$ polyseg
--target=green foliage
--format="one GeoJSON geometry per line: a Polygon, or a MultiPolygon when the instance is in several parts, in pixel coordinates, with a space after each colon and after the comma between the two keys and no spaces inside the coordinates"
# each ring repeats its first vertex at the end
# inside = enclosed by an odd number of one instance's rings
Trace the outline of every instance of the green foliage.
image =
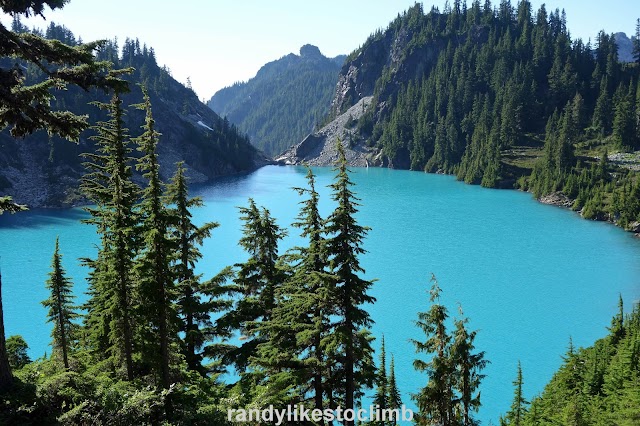
{"type": "Polygon", "coordinates": [[[62,256],[59,251],[59,238],[56,238],[55,250],[53,255],[50,274],[45,286],[51,291],[50,297],[42,302],[43,306],[49,308],[48,315],[48,322],[52,322],[54,325],[52,333],[54,352],[61,353],[65,369],[69,369],[69,355],[76,345],[77,337],[77,326],[74,321],[79,316],[76,311],[73,301],[75,297],[72,292],[72,282],[67,278],[63,267],[61,261],[62,256]]]}
{"type": "Polygon", "coordinates": [[[19,369],[23,367],[27,364],[31,362],[27,352],[28,346],[26,342],[21,335],[14,335],[6,339],[6,348],[7,356],[9,364],[12,369],[19,369]]]}
{"type": "Polygon", "coordinates": [[[330,270],[336,279],[333,301],[337,306],[339,316],[331,339],[337,353],[344,354],[337,371],[341,378],[332,383],[333,391],[344,396],[344,402],[339,404],[346,409],[352,408],[362,388],[372,386],[374,375],[374,364],[372,358],[371,338],[367,329],[373,322],[368,312],[363,308],[365,304],[375,303],[375,299],[367,293],[374,283],[359,276],[365,272],[360,263],[360,256],[366,252],[362,245],[370,228],[358,224],[356,217],[359,200],[352,189],[353,183],[349,176],[349,172],[342,143],[339,139],[336,143],[338,154],[338,161],[334,169],[336,173],[333,183],[329,186],[332,190],[332,198],[338,205],[327,219],[326,230],[328,237],[326,246],[330,270]]]}
{"type": "Polygon", "coordinates": [[[632,425],[640,422],[640,372],[638,360],[640,356],[640,310],[637,304],[630,313],[625,314],[620,300],[620,310],[613,319],[609,335],[597,341],[592,347],[576,349],[571,344],[560,368],[549,382],[540,396],[533,398],[529,411],[524,414],[522,425],[546,424],[599,425],[609,424],[632,425]]]}
{"type": "MultiPolygon", "coordinates": [[[[51,102],[54,98],[52,91],[60,92],[66,89],[68,85],[74,85],[88,91],[92,88],[127,90],[127,83],[121,78],[122,74],[131,70],[113,70],[110,62],[97,60],[93,53],[103,46],[105,42],[95,42],[71,46],[56,40],[49,40],[30,32],[16,32],[8,30],[4,25],[0,23],[0,58],[12,57],[15,65],[7,66],[5,60],[0,67],[0,81],[4,89],[0,96],[0,131],[11,126],[11,135],[15,137],[23,137],[41,129],[68,139],[78,140],[80,132],[89,126],[86,117],[67,111],[56,111],[51,108],[51,102]],[[38,82],[29,85],[20,62],[36,67],[44,78],[38,82]]],[[[0,7],[6,13],[29,15],[41,15],[45,4],[53,8],[61,8],[65,1],[3,1],[0,7]]]]}
{"type": "Polygon", "coordinates": [[[500,426],[522,426],[524,423],[524,417],[528,411],[527,407],[529,403],[523,396],[523,379],[521,365],[518,361],[517,375],[516,379],[513,383],[514,387],[514,398],[510,409],[505,416],[500,419],[500,426]]]}
{"type": "Polygon", "coordinates": [[[99,147],[96,154],[86,154],[87,161],[85,165],[87,173],[82,180],[81,189],[96,206],[84,208],[92,217],[85,222],[96,226],[102,245],[95,260],[84,260],[91,269],[89,280],[90,298],[86,305],[89,334],[85,337],[100,355],[116,359],[116,365],[124,366],[128,380],[134,379],[133,353],[134,278],[133,269],[135,257],[140,247],[138,214],[133,210],[139,195],[139,187],[132,182],[132,157],[128,130],[124,127],[122,101],[116,92],[110,104],[97,104],[108,113],[110,119],[95,126],[96,135],[92,137],[99,147]]]}
{"type": "Polygon", "coordinates": [[[209,107],[221,115],[225,116],[241,130],[249,135],[253,144],[270,156],[275,156],[291,146],[298,143],[318,126],[328,112],[331,99],[334,94],[342,57],[327,58],[318,53],[306,53],[312,47],[306,46],[301,49],[301,56],[290,54],[268,64],[261,68],[254,78],[242,83],[236,83],[217,92],[208,103],[209,107]]]}
{"type": "MultiPolygon", "coordinates": [[[[637,83],[640,78],[640,68],[619,63],[614,36],[599,32],[595,46],[571,38],[567,30],[565,16],[558,10],[548,13],[543,4],[535,13],[529,1],[519,2],[517,7],[504,0],[494,9],[489,2],[483,8],[479,3],[467,8],[454,5],[443,10],[434,8],[426,15],[419,4],[400,15],[384,30],[372,35],[360,48],[348,57],[347,65],[358,68],[358,89],[362,96],[374,95],[374,107],[357,123],[361,134],[380,150],[389,167],[435,172],[454,173],[460,180],[489,187],[510,187],[515,182],[539,196],[562,190],[572,174],[580,176],[582,169],[576,163],[580,148],[583,141],[602,146],[604,140],[613,140],[615,150],[637,149],[638,145],[638,120],[637,83]],[[527,140],[545,134],[544,155],[531,171],[530,164],[522,167],[516,162],[527,160],[521,153],[530,148],[527,140]]],[[[581,208],[592,198],[587,214],[592,217],[606,217],[609,191],[588,186],[583,189],[581,208]],[[603,194],[601,204],[594,199],[595,191],[603,194]]],[[[343,109],[359,101],[345,96],[335,108],[343,109]]],[[[578,198],[576,182],[569,182],[576,193],[570,198],[578,198]]]]}
{"type": "Polygon", "coordinates": [[[484,352],[475,352],[474,342],[477,332],[469,332],[466,328],[467,318],[455,320],[455,330],[453,334],[449,333],[446,322],[449,317],[447,308],[439,302],[441,290],[433,274],[431,280],[430,300],[432,304],[428,312],[419,312],[416,324],[427,338],[424,342],[412,339],[416,352],[430,355],[430,360],[415,359],[413,365],[418,372],[426,372],[428,376],[428,384],[412,396],[418,407],[419,412],[415,414],[416,424],[421,425],[440,424],[449,426],[458,425],[476,425],[477,421],[471,416],[480,406],[479,384],[484,376],[479,372],[488,364],[484,357],[484,352]]]}

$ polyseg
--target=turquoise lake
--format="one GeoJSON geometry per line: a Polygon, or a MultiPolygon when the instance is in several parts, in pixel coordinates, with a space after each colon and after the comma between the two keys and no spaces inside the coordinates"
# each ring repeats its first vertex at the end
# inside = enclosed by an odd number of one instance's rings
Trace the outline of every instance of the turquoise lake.
{"type": "MultiPolygon", "coordinates": [[[[352,177],[362,204],[357,220],[372,228],[364,246],[368,251],[362,261],[368,279],[378,278],[371,292],[378,302],[367,307],[375,323],[373,333],[379,339],[384,333],[389,357],[395,355],[398,380],[405,404],[413,406],[409,395],[426,384],[427,378],[411,368],[415,353],[409,339],[424,339],[414,324],[417,312],[428,310],[429,276],[434,272],[443,291],[443,300],[452,316],[457,316],[460,302],[472,328],[479,330],[475,347],[486,352],[489,363],[482,386],[482,407],[478,417],[485,424],[498,424],[498,416],[509,409],[518,359],[522,362],[527,400],[539,393],[561,363],[571,335],[575,346],[587,346],[605,335],[621,294],[628,308],[640,298],[640,241],[610,224],[582,220],[576,213],[536,202],[530,194],[514,191],[490,190],[457,182],[454,177],[374,168],[353,170],[352,177]]],[[[35,210],[21,214],[0,216],[0,242],[6,335],[20,334],[29,342],[32,359],[48,353],[51,327],[39,302],[47,297],[45,285],[56,238],[59,234],[64,266],[74,282],[78,302],[84,301],[86,269],[80,266],[78,258],[95,255],[97,238],[92,227],[79,222],[86,214],[81,209],[35,210]]],[[[248,175],[220,179],[212,184],[194,188],[191,194],[203,196],[206,206],[193,212],[196,222],[216,220],[221,224],[205,244],[199,270],[208,278],[225,266],[244,260],[245,256],[237,244],[242,231],[236,206],[245,206],[249,197],[268,208],[281,226],[289,226],[297,214],[300,198],[290,187],[305,185],[304,168],[268,166],[248,175]]],[[[316,168],[324,215],[333,208],[326,185],[333,181],[331,168],[316,168]]],[[[282,244],[281,251],[302,242],[294,228],[282,244]]]]}

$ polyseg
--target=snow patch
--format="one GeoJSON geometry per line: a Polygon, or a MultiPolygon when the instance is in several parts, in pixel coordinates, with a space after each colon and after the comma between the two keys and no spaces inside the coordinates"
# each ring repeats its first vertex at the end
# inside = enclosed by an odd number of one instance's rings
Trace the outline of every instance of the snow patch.
{"type": "Polygon", "coordinates": [[[211,131],[213,131],[215,130],[205,124],[201,121],[198,121],[197,124],[211,131]]]}

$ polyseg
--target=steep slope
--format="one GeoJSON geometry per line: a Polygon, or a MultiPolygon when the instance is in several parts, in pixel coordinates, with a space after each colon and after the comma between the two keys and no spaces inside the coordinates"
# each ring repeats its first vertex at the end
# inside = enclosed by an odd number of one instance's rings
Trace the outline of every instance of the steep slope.
{"type": "MultiPolygon", "coordinates": [[[[619,167],[620,152],[640,150],[640,126],[635,118],[640,112],[640,66],[621,61],[615,34],[598,33],[594,45],[570,38],[565,14],[557,10],[548,13],[543,5],[536,12],[529,1],[519,1],[515,7],[507,0],[495,8],[477,1],[467,8],[458,0],[441,12],[435,8],[426,14],[418,3],[391,22],[386,30],[377,32],[347,58],[338,78],[329,118],[336,119],[333,135],[349,135],[350,155],[370,164],[396,168],[455,174],[460,180],[489,187],[519,188],[533,192],[538,198],[550,195],[589,218],[613,221],[628,229],[637,229],[640,224],[640,206],[633,201],[640,188],[633,167],[619,167]],[[343,114],[363,99],[373,97],[355,123],[342,119],[343,114]],[[610,162],[602,153],[615,154],[610,162]]],[[[327,140],[328,132],[316,133],[286,153],[283,162],[329,165],[330,155],[321,155],[333,142],[327,140]]]]}
{"type": "MultiPolygon", "coordinates": [[[[126,40],[120,52],[116,42],[110,42],[99,54],[99,58],[113,61],[118,68],[134,67],[135,71],[126,78],[130,81],[131,93],[123,95],[124,106],[142,102],[142,94],[138,83],[144,83],[149,89],[158,130],[162,135],[158,147],[163,177],[167,178],[172,174],[178,161],[185,161],[192,182],[202,182],[217,176],[252,170],[266,163],[267,159],[249,143],[248,139],[226,120],[222,119],[199,101],[195,93],[172,78],[168,69],[158,67],[153,50],[143,46],[136,40],[126,40]]],[[[80,154],[93,151],[92,130],[87,130],[81,137],[80,143],[76,144],[39,132],[22,140],[15,140],[6,131],[0,133],[0,194],[13,196],[15,200],[33,207],[57,207],[82,202],[77,189],[78,180],[84,171],[80,154]]],[[[91,124],[106,118],[103,111],[87,103],[94,101],[108,102],[110,97],[101,92],[85,93],[75,87],[68,91],[56,94],[55,105],[61,109],[67,109],[80,114],[89,114],[91,124]]],[[[132,136],[139,136],[144,119],[143,112],[130,108],[124,119],[132,136]]],[[[72,45],[77,42],[71,31],[51,23],[45,35],[72,45]]],[[[27,77],[33,82],[42,78],[37,69],[27,68],[27,77]]]]}
{"type": "Polygon", "coordinates": [[[324,119],[327,114],[339,71],[345,57],[325,58],[316,46],[306,45],[301,47],[299,55],[290,54],[263,66],[253,78],[243,83],[238,83],[217,92],[208,103],[209,108],[226,117],[242,131],[248,134],[253,144],[267,154],[273,156],[280,153],[290,146],[298,142],[324,119]]]}

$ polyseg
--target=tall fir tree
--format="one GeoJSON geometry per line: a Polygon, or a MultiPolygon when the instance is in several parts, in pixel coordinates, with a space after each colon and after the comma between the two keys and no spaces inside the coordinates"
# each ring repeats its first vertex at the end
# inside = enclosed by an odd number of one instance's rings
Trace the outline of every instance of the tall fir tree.
{"type": "Polygon", "coordinates": [[[147,184],[142,193],[142,198],[137,208],[140,219],[139,231],[142,241],[142,249],[135,263],[136,294],[138,298],[136,314],[139,324],[137,331],[140,337],[140,349],[143,361],[149,364],[153,372],[157,374],[159,383],[164,389],[168,389],[173,381],[171,373],[171,345],[176,342],[178,321],[174,306],[176,294],[171,264],[175,241],[170,238],[168,231],[172,217],[163,202],[164,186],[161,180],[157,152],[157,145],[160,134],[156,130],[151,108],[151,102],[147,90],[143,86],[143,103],[134,106],[145,112],[145,122],[142,135],[134,140],[142,154],[135,167],[142,172],[147,184]]]}
{"type": "MultiPolygon", "coordinates": [[[[389,371],[388,390],[388,394],[387,407],[391,410],[395,410],[399,413],[403,404],[401,398],[400,392],[397,384],[395,372],[395,363],[394,356],[392,353],[389,371]]],[[[395,419],[391,419],[390,426],[396,426],[398,418],[393,418],[395,419]]]]}
{"type": "Polygon", "coordinates": [[[380,361],[376,375],[376,389],[373,401],[373,403],[378,413],[378,424],[385,426],[386,422],[381,420],[381,413],[386,410],[388,406],[389,396],[389,378],[387,374],[386,363],[386,355],[384,335],[382,337],[380,356],[380,361]]]}
{"type": "Polygon", "coordinates": [[[130,141],[123,120],[124,112],[120,95],[116,93],[109,104],[97,103],[99,107],[107,111],[109,120],[95,125],[96,135],[92,137],[98,147],[96,154],[84,154],[87,173],[82,177],[81,188],[84,193],[96,206],[86,208],[92,217],[83,222],[94,225],[101,238],[101,246],[96,259],[86,259],[85,264],[90,267],[89,288],[90,298],[87,304],[87,342],[97,356],[113,358],[115,365],[124,367],[126,378],[132,381],[134,377],[133,353],[134,349],[134,281],[133,270],[134,260],[139,250],[139,218],[134,208],[139,196],[139,187],[132,182],[132,163],[130,141]]]}
{"type": "Polygon", "coordinates": [[[446,326],[446,321],[448,317],[448,312],[446,307],[440,303],[440,296],[441,290],[435,277],[432,274],[431,281],[430,300],[432,304],[428,312],[419,312],[416,324],[428,339],[423,342],[416,340],[412,340],[417,353],[431,354],[430,362],[420,359],[416,359],[413,364],[415,369],[420,372],[426,372],[429,378],[427,385],[411,397],[416,401],[418,412],[415,416],[416,424],[423,425],[440,424],[444,426],[452,426],[454,421],[453,406],[453,400],[454,396],[453,385],[454,366],[452,365],[450,353],[450,345],[452,338],[448,333],[446,326]]]}
{"type": "Polygon", "coordinates": [[[267,342],[262,343],[258,348],[259,356],[254,362],[272,375],[270,382],[293,388],[297,397],[303,399],[305,395],[312,394],[314,408],[324,410],[324,396],[327,389],[327,371],[328,361],[332,358],[326,343],[326,337],[332,332],[330,318],[336,311],[331,297],[336,278],[328,272],[328,263],[326,255],[326,240],[324,236],[324,221],[319,212],[319,195],[315,187],[315,176],[309,167],[306,175],[308,186],[304,188],[293,188],[301,195],[308,197],[299,203],[302,206],[293,226],[301,230],[301,235],[309,244],[290,250],[286,256],[291,270],[276,295],[277,302],[270,320],[262,324],[260,328],[269,338],[267,342]]]}
{"type": "Polygon", "coordinates": [[[237,269],[232,284],[226,286],[225,292],[235,298],[232,308],[216,320],[216,332],[223,336],[229,337],[235,332],[241,333],[243,342],[239,346],[231,345],[223,356],[223,363],[228,364],[235,364],[237,371],[244,371],[249,364],[251,357],[256,355],[256,347],[267,337],[257,332],[260,323],[270,321],[276,301],[276,291],[284,280],[283,269],[279,263],[278,246],[279,240],[286,236],[286,231],[278,226],[266,208],[260,210],[252,199],[249,199],[249,207],[240,207],[241,219],[243,223],[243,235],[238,244],[249,254],[249,259],[243,263],[234,265],[237,269]]]}
{"type": "Polygon", "coordinates": [[[513,382],[514,388],[514,398],[510,409],[507,413],[505,417],[500,419],[500,426],[523,426],[525,423],[525,417],[528,411],[527,407],[529,403],[524,397],[523,392],[523,378],[520,360],[518,363],[516,380],[513,382]]]}
{"type": "Polygon", "coordinates": [[[481,404],[480,399],[479,385],[484,376],[480,371],[486,367],[487,362],[484,358],[484,351],[478,352],[474,352],[475,347],[474,342],[478,331],[467,331],[468,318],[462,318],[455,321],[455,330],[452,337],[451,353],[452,363],[455,367],[454,375],[455,379],[454,389],[457,391],[457,397],[455,401],[456,406],[455,411],[458,424],[465,426],[475,425],[478,423],[472,416],[473,412],[478,410],[481,404]]]}
{"type": "MultiPolygon", "coordinates": [[[[352,189],[353,183],[349,176],[348,164],[341,141],[337,140],[336,144],[338,155],[334,181],[330,186],[332,190],[332,199],[337,203],[337,207],[328,218],[326,228],[328,234],[327,249],[331,272],[336,275],[335,302],[338,307],[338,316],[334,336],[344,354],[341,367],[344,378],[340,380],[344,390],[344,409],[353,409],[356,401],[356,397],[363,387],[371,388],[374,375],[374,367],[371,359],[372,349],[370,343],[370,336],[367,329],[373,322],[369,314],[362,306],[376,301],[368,292],[374,282],[359,276],[366,271],[361,267],[359,257],[367,251],[361,245],[370,228],[359,225],[355,217],[358,210],[358,199],[352,189]]],[[[354,424],[347,421],[347,425],[354,424]]]]}
{"type": "Polygon", "coordinates": [[[50,292],[50,297],[42,302],[44,307],[49,308],[48,313],[48,322],[52,322],[54,326],[52,333],[54,353],[61,352],[64,368],[69,370],[69,356],[73,348],[76,337],[76,332],[77,326],[73,321],[78,315],[73,304],[74,299],[71,280],[67,277],[61,261],[62,256],[59,250],[59,238],[56,238],[55,247],[51,265],[51,270],[46,285],[50,292]]]}
{"type": "Polygon", "coordinates": [[[170,232],[177,246],[175,256],[175,272],[178,289],[177,310],[180,317],[180,331],[184,334],[182,348],[189,369],[205,375],[207,372],[202,363],[205,355],[203,349],[207,342],[211,340],[213,333],[213,325],[210,317],[211,313],[218,312],[228,305],[219,299],[220,280],[226,275],[223,273],[206,283],[201,283],[201,277],[195,273],[195,265],[202,256],[199,248],[205,239],[210,237],[211,231],[219,226],[217,222],[208,222],[198,226],[193,223],[191,209],[203,206],[203,201],[200,197],[189,198],[186,171],[183,162],[179,162],[175,173],[166,189],[166,203],[173,206],[173,218],[170,232]]]}

